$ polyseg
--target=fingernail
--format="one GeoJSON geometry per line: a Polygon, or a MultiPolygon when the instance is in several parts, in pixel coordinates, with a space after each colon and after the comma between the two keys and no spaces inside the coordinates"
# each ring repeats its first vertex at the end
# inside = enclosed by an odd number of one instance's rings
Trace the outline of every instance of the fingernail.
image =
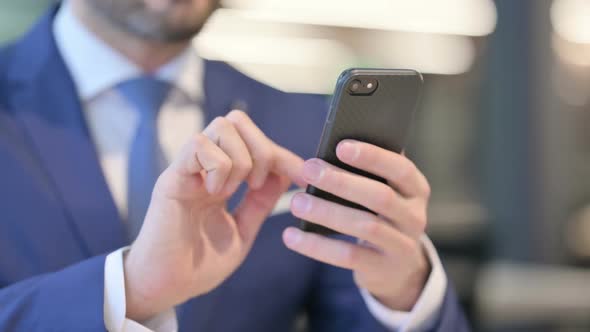
{"type": "Polygon", "coordinates": [[[336,151],[339,152],[339,157],[343,160],[349,161],[353,161],[357,159],[359,155],[360,151],[358,144],[355,143],[350,141],[344,141],[340,143],[338,147],[340,151],[336,151]]]}
{"type": "Polygon", "coordinates": [[[289,246],[294,246],[298,244],[301,240],[302,236],[302,232],[295,228],[287,228],[284,233],[284,239],[285,243],[289,246]]]}
{"type": "Polygon", "coordinates": [[[309,211],[311,207],[311,200],[306,194],[300,193],[302,194],[297,194],[293,197],[292,202],[292,207],[295,212],[301,213],[305,213],[309,211]]]}
{"type": "Polygon", "coordinates": [[[311,160],[304,163],[303,173],[304,179],[308,182],[313,183],[317,182],[321,179],[324,174],[325,170],[324,166],[320,164],[320,162],[316,160],[311,160]]]}

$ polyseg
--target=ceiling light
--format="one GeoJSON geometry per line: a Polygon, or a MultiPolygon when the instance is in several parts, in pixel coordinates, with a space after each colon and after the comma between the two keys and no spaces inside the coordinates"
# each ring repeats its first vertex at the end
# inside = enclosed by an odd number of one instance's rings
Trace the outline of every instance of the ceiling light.
{"type": "Polygon", "coordinates": [[[241,15],[252,19],[291,23],[387,30],[479,36],[490,34],[494,29],[496,22],[496,9],[492,0],[448,0],[444,1],[432,0],[366,0],[362,1],[354,0],[300,0],[296,1],[278,0],[224,0],[223,5],[229,8],[239,9],[241,15]]]}
{"type": "Polygon", "coordinates": [[[578,43],[590,43],[590,1],[586,0],[557,0],[553,2],[551,9],[551,20],[554,28],[561,37],[571,42],[578,43]]]}

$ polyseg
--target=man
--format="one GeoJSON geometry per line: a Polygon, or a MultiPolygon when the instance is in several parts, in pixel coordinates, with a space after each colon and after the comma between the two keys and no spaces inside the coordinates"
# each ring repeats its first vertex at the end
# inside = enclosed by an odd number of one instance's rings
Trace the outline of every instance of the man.
{"type": "Polygon", "coordinates": [[[37,331],[174,331],[290,331],[297,316],[305,310],[311,331],[386,331],[409,330],[464,331],[468,329],[432,245],[423,237],[429,188],[424,177],[407,158],[365,143],[348,140],[340,143],[337,153],[342,161],[390,180],[387,185],[356,176],[314,158],[304,162],[299,156],[312,156],[327,107],[320,96],[284,94],[248,78],[222,63],[201,60],[188,45],[218,3],[202,0],[72,0],[52,9],[24,38],[0,52],[0,318],[0,330],[37,331]],[[356,242],[304,233],[295,228],[293,216],[271,210],[293,182],[300,186],[311,184],[379,212],[379,217],[298,193],[291,202],[291,213],[360,239],[356,242]],[[229,111],[237,107],[249,112],[229,111]]]}

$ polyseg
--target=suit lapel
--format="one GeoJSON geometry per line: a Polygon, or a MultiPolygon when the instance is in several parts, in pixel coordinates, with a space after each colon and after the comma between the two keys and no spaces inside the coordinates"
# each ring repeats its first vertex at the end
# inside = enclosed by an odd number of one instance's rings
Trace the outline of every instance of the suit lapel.
{"type": "Polygon", "coordinates": [[[101,170],[96,151],[87,129],[76,90],[65,65],[57,49],[52,33],[53,13],[49,13],[15,48],[12,67],[9,78],[19,86],[12,95],[11,106],[29,136],[41,163],[44,167],[64,206],[64,212],[79,236],[89,255],[96,255],[119,247],[127,243],[124,229],[101,170]]]}
{"type": "Polygon", "coordinates": [[[236,89],[235,85],[235,77],[228,76],[228,65],[217,61],[205,60],[204,90],[205,100],[206,125],[218,116],[225,116],[231,109],[238,108],[245,110],[248,108],[248,102],[245,97],[248,91],[236,89]],[[237,95],[239,90],[240,95],[237,95]]]}

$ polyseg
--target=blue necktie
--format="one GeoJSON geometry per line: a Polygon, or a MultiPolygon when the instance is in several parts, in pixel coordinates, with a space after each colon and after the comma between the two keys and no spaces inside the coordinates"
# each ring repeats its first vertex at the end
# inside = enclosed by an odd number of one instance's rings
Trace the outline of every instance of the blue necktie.
{"type": "Polygon", "coordinates": [[[166,161],[158,139],[157,120],[159,111],[170,90],[170,84],[149,76],[143,76],[119,84],[118,89],[126,99],[137,111],[139,120],[134,138],[131,142],[127,174],[128,178],[128,189],[127,193],[128,203],[128,234],[131,241],[135,239],[141,228],[151,197],[155,182],[166,166],[166,161]]]}

